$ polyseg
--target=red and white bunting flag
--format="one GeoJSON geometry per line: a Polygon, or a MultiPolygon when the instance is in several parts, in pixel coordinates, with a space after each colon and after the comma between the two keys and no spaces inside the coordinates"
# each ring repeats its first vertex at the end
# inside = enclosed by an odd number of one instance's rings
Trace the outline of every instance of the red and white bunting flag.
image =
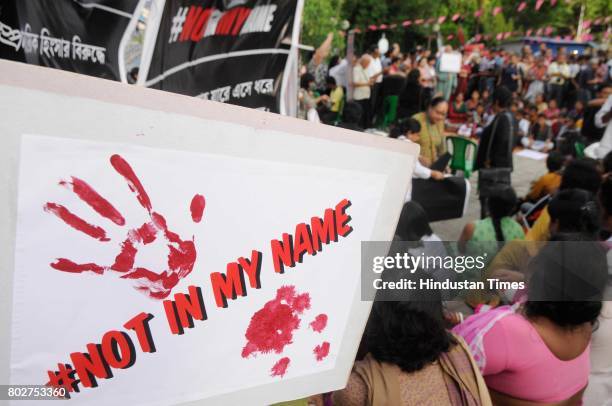
{"type": "Polygon", "coordinates": [[[445,16],[442,16],[438,17],[438,21],[437,19],[438,24],[443,24],[446,20],[447,17],[445,16]]]}
{"type": "Polygon", "coordinates": [[[553,27],[550,26],[546,27],[546,28],[544,32],[546,36],[547,36],[551,35],[553,31],[553,27]]]}
{"type": "Polygon", "coordinates": [[[404,21],[403,21],[402,25],[403,27],[407,27],[411,25],[412,25],[412,21],[410,20],[406,20],[404,21]]]}
{"type": "Polygon", "coordinates": [[[378,27],[380,31],[381,30],[385,30],[389,28],[388,27],[386,24],[382,24],[378,27]]]}
{"type": "Polygon", "coordinates": [[[423,19],[418,19],[414,21],[414,24],[417,25],[421,25],[425,22],[424,21],[423,19]]]}
{"type": "Polygon", "coordinates": [[[525,36],[529,37],[530,36],[532,35],[533,31],[532,29],[528,29],[525,34],[525,36]]]}
{"type": "Polygon", "coordinates": [[[535,6],[535,10],[538,11],[539,11],[539,10],[542,6],[543,5],[545,0],[537,0],[535,6]]]}
{"type": "Polygon", "coordinates": [[[536,33],[537,36],[541,36],[543,32],[543,29],[541,28],[537,30],[536,33]]]}
{"type": "Polygon", "coordinates": [[[483,9],[479,9],[474,12],[474,17],[478,18],[482,16],[483,12],[483,9]]]}
{"type": "Polygon", "coordinates": [[[477,34],[473,39],[474,39],[474,42],[478,42],[482,39],[482,35],[481,34],[477,34]]]}
{"type": "Polygon", "coordinates": [[[368,25],[368,30],[373,31],[375,31],[379,28],[375,25],[370,25],[369,27],[368,25]]]}
{"type": "Polygon", "coordinates": [[[454,39],[454,35],[452,34],[450,34],[446,37],[447,41],[449,41],[453,39],[454,39]]]}
{"type": "Polygon", "coordinates": [[[591,20],[585,20],[583,23],[583,29],[587,29],[591,26],[592,22],[591,20]]]}
{"type": "Polygon", "coordinates": [[[397,26],[397,24],[393,23],[395,24],[392,24],[388,27],[391,29],[395,29],[397,26]]]}
{"type": "Polygon", "coordinates": [[[465,44],[465,34],[461,26],[459,26],[457,30],[457,38],[460,44],[463,45],[465,44]]]}
{"type": "Polygon", "coordinates": [[[517,9],[517,12],[521,12],[525,10],[527,7],[527,3],[526,1],[522,1],[519,5],[517,9]]]}
{"type": "Polygon", "coordinates": [[[452,21],[455,22],[456,22],[462,17],[461,14],[457,13],[452,16],[452,21]]]}
{"type": "Polygon", "coordinates": [[[492,14],[494,16],[496,16],[502,12],[502,7],[500,6],[498,6],[493,9],[492,14]]]}
{"type": "Polygon", "coordinates": [[[598,18],[593,21],[593,25],[596,25],[594,26],[600,25],[603,19],[602,18],[598,18]]]}
{"type": "Polygon", "coordinates": [[[556,5],[557,1],[558,0],[550,0],[550,2],[551,6],[555,7],[554,6],[556,5]]]}
{"type": "Polygon", "coordinates": [[[499,41],[503,39],[503,33],[499,33],[496,35],[496,39],[499,41]]]}
{"type": "Polygon", "coordinates": [[[353,31],[356,33],[361,33],[361,29],[359,27],[355,27],[353,31]]]}

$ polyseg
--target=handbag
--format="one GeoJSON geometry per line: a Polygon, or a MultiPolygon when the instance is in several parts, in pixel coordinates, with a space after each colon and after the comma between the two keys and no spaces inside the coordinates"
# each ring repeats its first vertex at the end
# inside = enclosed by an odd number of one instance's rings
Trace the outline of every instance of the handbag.
{"type": "MultiPolygon", "coordinates": [[[[496,186],[503,185],[511,186],[512,167],[499,167],[491,168],[490,163],[490,154],[497,130],[497,125],[500,119],[496,119],[493,124],[491,137],[487,148],[487,152],[485,158],[485,167],[480,169],[478,181],[479,195],[482,198],[489,198],[495,191],[496,186]]],[[[503,114],[506,115],[510,123],[510,136],[508,142],[508,153],[511,157],[512,150],[513,128],[512,118],[507,116],[507,112],[503,114]]]]}

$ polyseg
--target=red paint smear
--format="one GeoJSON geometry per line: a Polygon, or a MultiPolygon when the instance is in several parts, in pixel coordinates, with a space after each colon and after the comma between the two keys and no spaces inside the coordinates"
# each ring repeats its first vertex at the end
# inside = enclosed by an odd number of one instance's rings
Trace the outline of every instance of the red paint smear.
{"type": "Polygon", "coordinates": [[[202,220],[203,213],[205,206],[205,200],[202,195],[196,194],[192,199],[190,207],[192,219],[194,222],[198,223],[202,220]]]}
{"type": "Polygon", "coordinates": [[[61,205],[54,203],[47,203],[44,207],[45,211],[55,214],[58,217],[71,227],[101,241],[111,241],[106,236],[105,230],[100,227],[92,225],[88,223],[68,210],[68,209],[61,205]]]}
{"type": "Polygon", "coordinates": [[[150,212],[153,209],[149,198],[143,186],[130,165],[119,155],[116,154],[110,157],[111,164],[119,174],[121,174],[126,180],[131,191],[136,193],[137,198],[141,205],[150,212]]]}
{"type": "Polygon", "coordinates": [[[328,342],[324,342],[320,345],[318,345],[314,348],[313,353],[315,354],[317,361],[322,361],[324,358],[328,356],[330,347],[330,343],[328,342]]]}
{"type": "Polygon", "coordinates": [[[143,224],[140,228],[130,231],[129,236],[130,240],[134,242],[140,242],[146,245],[147,244],[151,243],[156,240],[158,230],[154,224],[150,222],[143,224]]]}
{"type": "Polygon", "coordinates": [[[171,271],[178,273],[178,277],[181,279],[190,273],[196,260],[196,252],[195,245],[193,240],[183,240],[175,233],[168,230],[165,218],[159,213],[153,212],[151,216],[154,222],[155,226],[162,230],[166,239],[168,240],[169,255],[168,256],[168,266],[171,271]]]}
{"type": "Polygon", "coordinates": [[[315,320],[310,323],[310,326],[314,331],[319,333],[323,331],[327,325],[328,317],[326,314],[320,314],[316,316],[315,320]]]}
{"type": "Polygon", "coordinates": [[[91,186],[84,181],[76,177],[72,177],[72,182],[61,181],[60,184],[69,188],[80,198],[100,215],[110,220],[116,224],[121,226],[125,225],[125,220],[124,218],[113,205],[96,192],[91,186]]]}
{"type": "Polygon", "coordinates": [[[80,273],[90,271],[99,274],[103,274],[105,270],[104,268],[94,263],[77,264],[67,259],[63,258],[58,258],[55,263],[50,264],[51,267],[57,270],[65,272],[74,273],[80,273]]]}
{"type": "Polygon", "coordinates": [[[290,359],[287,357],[285,357],[280,359],[277,363],[275,363],[271,370],[271,376],[278,376],[283,377],[285,374],[287,369],[290,362],[290,359]]]}
{"type": "Polygon", "coordinates": [[[271,353],[269,352],[281,353],[285,346],[292,343],[293,333],[300,326],[300,318],[297,316],[310,307],[310,298],[308,293],[297,295],[294,286],[283,286],[277,290],[276,298],[266,303],[263,308],[256,312],[251,319],[245,335],[247,342],[242,351],[242,357],[245,358],[252,354],[257,352],[264,353],[271,353]]]}
{"type": "Polygon", "coordinates": [[[137,253],[137,250],[130,239],[126,239],[121,245],[121,249],[120,253],[116,256],[115,261],[111,268],[112,269],[119,272],[127,272],[133,267],[136,253],[137,253]]]}

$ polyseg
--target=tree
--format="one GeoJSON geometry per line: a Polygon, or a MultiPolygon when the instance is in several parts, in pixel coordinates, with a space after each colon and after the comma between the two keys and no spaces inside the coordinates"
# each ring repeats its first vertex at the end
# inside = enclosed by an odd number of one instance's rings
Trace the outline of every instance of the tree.
{"type": "Polygon", "coordinates": [[[302,19],[302,32],[301,41],[303,44],[312,46],[316,48],[324,41],[329,32],[335,33],[333,46],[337,49],[343,49],[345,40],[338,33],[341,29],[340,25],[343,19],[341,15],[341,9],[343,0],[304,0],[304,9],[302,19]]]}
{"type": "MultiPolygon", "coordinates": [[[[427,19],[443,16],[448,17],[439,29],[444,37],[453,34],[456,38],[459,25],[464,32],[467,40],[478,32],[494,36],[501,32],[523,31],[551,26],[555,31],[555,35],[574,35],[580,16],[581,7],[584,6],[585,19],[591,20],[612,15],[612,2],[608,0],[558,0],[554,5],[550,0],[546,0],[537,12],[533,9],[537,0],[527,0],[527,9],[521,12],[516,9],[522,0],[306,0],[304,27],[307,31],[304,42],[313,45],[319,43],[332,28],[338,30],[338,23],[344,19],[348,20],[353,28],[358,26],[363,32],[356,36],[356,47],[362,50],[369,45],[375,43],[383,33],[379,31],[367,31],[369,25],[396,24],[396,28],[383,31],[390,42],[398,42],[406,47],[417,40],[423,45],[434,33],[431,25],[412,26],[404,28],[401,23],[406,20],[427,19]],[[451,21],[453,14],[460,14],[465,17],[457,23],[451,21]],[[474,18],[474,11],[483,9],[482,18],[474,18]],[[501,7],[501,13],[492,16],[495,7],[501,7]]],[[[458,45],[455,38],[453,45],[458,45]]],[[[606,27],[598,27],[600,31],[606,27]]]]}

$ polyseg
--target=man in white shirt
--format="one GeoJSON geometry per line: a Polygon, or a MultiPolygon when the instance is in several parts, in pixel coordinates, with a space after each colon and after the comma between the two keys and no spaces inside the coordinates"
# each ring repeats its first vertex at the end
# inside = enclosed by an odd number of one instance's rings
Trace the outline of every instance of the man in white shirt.
{"type": "Polygon", "coordinates": [[[369,55],[371,56],[372,60],[368,68],[368,74],[370,79],[373,83],[371,97],[371,110],[370,120],[368,124],[372,125],[374,118],[379,112],[382,106],[382,99],[381,95],[383,76],[383,68],[379,49],[377,45],[373,45],[369,51],[369,55]]]}
{"type": "Polygon", "coordinates": [[[345,90],[348,89],[348,81],[350,69],[350,65],[347,59],[348,58],[344,58],[335,66],[329,69],[329,75],[335,79],[338,86],[342,86],[345,90]]]}
{"type": "Polygon", "coordinates": [[[353,100],[361,106],[362,110],[362,116],[360,122],[360,127],[364,129],[368,128],[370,117],[370,105],[371,89],[370,87],[372,82],[368,73],[368,68],[371,63],[371,56],[367,54],[364,54],[353,68],[353,100]]]}
{"type": "Polygon", "coordinates": [[[559,53],[556,60],[550,64],[547,73],[550,78],[549,81],[549,99],[556,99],[558,107],[562,107],[564,96],[566,83],[571,77],[570,67],[567,63],[567,56],[563,53],[559,53]]]}
{"type": "Polygon", "coordinates": [[[604,135],[600,141],[590,145],[585,150],[585,155],[595,159],[603,159],[612,149],[612,95],[609,95],[605,103],[595,115],[595,125],[600,128],[606,128],[604,135]]]}

